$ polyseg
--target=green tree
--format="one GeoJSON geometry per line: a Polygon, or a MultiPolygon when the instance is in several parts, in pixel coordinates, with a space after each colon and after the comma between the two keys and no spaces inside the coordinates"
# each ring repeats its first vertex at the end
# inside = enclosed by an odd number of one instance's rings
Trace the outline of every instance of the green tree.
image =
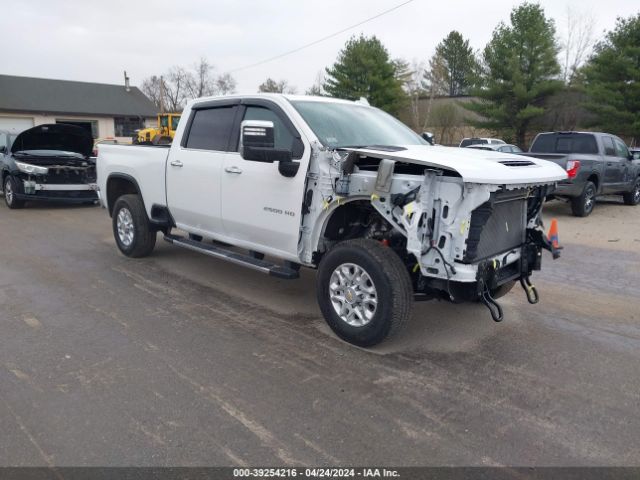
{"type": "Polygon", "coordinates": [[[589,99],[586,105],[596,116],[596,125],[606,131],[636,139],[640,139],[640,14],[626,19],[618,18],[615,29],[607,33],[606,38],[597,44],[593,55],[583,71],[585,88],[589,99]]]}
{"type": "Polygon", "coordinates": [[[490,41],[483,51],[483,70],[479,87],[471,92],[480,98],[481,102],[472,102],[464,105],[484,118],[473,123],[478,127],[495,131],[507,138],[513,138],[518,145],[524,147],[527,133],[531,126],[532,121],[544,114],[544,104],[546,99],[562,87],[562,82],[557,79],[561,71],[557,58],[559,50],[554,22],[546,17],[543,8],[536,4],[524,3],[511,11],[509,26],[501,22],[496,28],[490,41]]]}
{"type": "Polygon", "coordinates": [[[440,42],[437,46],[434,58],[439,58],[442,62],[444,69],[444,78],[447,88],[447,94],[450,96],[458,96],[468,94],[472,86],[477,69],[477,61],[468,41],[458,32],[454,30],[449,33],[447,37],[440,42]]]}
{"type": "Polygon", "coordinates": [[[330,96],[353,100],[365,97],[371,105],[378,107],[392,114],[397,114],[406,102],[407,96],[402,87],[403,81],[399,76],[403,73],[398,72],[399,64],[391,59],[386,49],[375,36],[367,38],[362,35],[350,39],[340,53],[336,62],[331,68],[326,69],[327,76],[324,86],[325,92],[330,96]]]}

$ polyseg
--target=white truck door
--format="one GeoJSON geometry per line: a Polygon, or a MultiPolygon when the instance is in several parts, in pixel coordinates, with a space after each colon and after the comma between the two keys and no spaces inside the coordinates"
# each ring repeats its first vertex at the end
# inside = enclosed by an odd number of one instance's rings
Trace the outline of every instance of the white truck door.
{"type": "Polygon", "coordinates": [[[284,113],[268,103],[240,105],[240,121],[236,122],[232,136],[235,142],[235,152],[230,154],[225,158],[221,181],[222,203],[222,217],[226,235],[236,240],[237,244],[262,252],[276,254],[293,259],[298,257],[297,251],[306,173],[308,163],[309,151],[301,152],[292,159],[302,162],[295,177],[287,178],[279,173],[278,162],[268,163],[243,159],[238,152],[239,128],[240,122],[244,120],[268,120],[274,123],[275,148],[291,149],[297,132],[284,113]]]}
{"type": "Polygon", "coordinates": [[[237,108],[234,104],[211,108],[198,108],[193,110],[183,134],[183,139],[180,145],[173,145],[169,156],[166,173],[167,204],[178,228],[197,234],[222,234],[220,191],[221,174],[225,159],[229,154],[229,140],[237,108]]]}

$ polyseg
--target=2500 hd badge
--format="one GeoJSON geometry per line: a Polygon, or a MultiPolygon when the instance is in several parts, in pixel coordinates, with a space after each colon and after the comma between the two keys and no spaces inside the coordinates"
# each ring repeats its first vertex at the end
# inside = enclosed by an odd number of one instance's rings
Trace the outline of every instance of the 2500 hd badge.
{"type": "Polygon", "coordinates": [[[287,210],[284,210],[276,208],[265,206],[264,211],[271,213],[283,215],[287,215],[293,217],[295,217],[295,212],[287,210]]]}

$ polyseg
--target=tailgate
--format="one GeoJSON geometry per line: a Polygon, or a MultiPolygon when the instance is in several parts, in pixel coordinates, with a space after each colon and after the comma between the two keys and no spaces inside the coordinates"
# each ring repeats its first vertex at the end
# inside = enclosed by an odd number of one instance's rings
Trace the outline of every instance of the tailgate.
{"type": "Polygon", "coordinates": [[[519,154],[525,156],[539,159],[549,161],[555,163],[565,169],[567,164],[568,156],[567,154],[542,153],[541,153],[524,152],[519,154]]]}

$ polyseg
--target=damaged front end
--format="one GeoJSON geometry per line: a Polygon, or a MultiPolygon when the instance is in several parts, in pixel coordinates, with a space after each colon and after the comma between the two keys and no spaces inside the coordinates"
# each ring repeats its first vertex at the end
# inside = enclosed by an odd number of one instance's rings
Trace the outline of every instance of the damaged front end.
{"type": "Polygon", "coordinates": [[[93,146],[92,136],[85,130],[72,125],[62,124],[48,124],[35,127],[27,130],[18,135],[11,146],[11,156],[4,170],[12,177],[13,196],[21,201],[44,200],[51,201],[92,202],[97,200],[96,171],[95,159],[90,158],[93,146]]]}
{"type": "Polygon", "coordinates": [[[96,171],[95,161],[89,158],[85,159],[74,156],[61,155],[52,157],[47,155],[17,154],[14,158],[15,169],[13,173],[14,178],[18,180],[18,190],[13,194],[19,199],[29,201],[38,200],[57,201],[55,200],[86,202],[97,200],[96,171]]]}
{"type": "Polygon", "coordinates": [[[559,252],[551,246],[543,232],[540,217],[541,209],[548,185],[491,185],[462,182],[460,178],[443,176],[442,170],[425,170],[423,184],[409,195],[378,192],[372,196],[372,204],[380,214],[407,235],[406,249],[417,261],[411,270],[418,299],[445,298],[454,302],[469,301],[480,301],[488,307],[494,320],[503,320],[503,311],[495,299],[511,289],[514,283],[519,281],[523,286],[531,303],[537,303],[538,295],[529,279],[532,272],[541,268],[542,249],[549,249],[557,259],[559,252]]]}
{"type": "Polygon", "coordinates": [[[538,294],[530,279],[532,272],[541,268],[542,249],[549,250],[556,259],[560,251],[550,243],[542,229],[541,210],[547,192],[564,173],[546,165],[518,160],[518,164],[486,162],[490,182],[483,183],[474,164],[467,170],[477,176],[467,181],[465,169],[437,168],[434,162],[423,162],[410,157],[402,148],[395,151],[378,151],[372,146],[365,151],[333,152],[331,159],[325,155],[329,168],[311,179],[320,187],[324,211],[339,210],[342,201],[345,219],[338,222],[328,221],[319,240],[318,250],[331,249],[331,243],[355,236],[363,236],[376,239],[393,249],[405,263],[413,283],[415,299],[422,300],[440,298],[454,302],[477,301],[487,305],[495,322],[503,319],[502,309],[496,300],[520,281],[530,303],[538,303],[538,294]],[[518,178],[518,167],[538,167],[536,180],[530,169],[518,178]],[[358,207],[359,213],[353,213],[350,204],[358,207]],[[341,234],[338,225],[347,231],[341,234]]]}

